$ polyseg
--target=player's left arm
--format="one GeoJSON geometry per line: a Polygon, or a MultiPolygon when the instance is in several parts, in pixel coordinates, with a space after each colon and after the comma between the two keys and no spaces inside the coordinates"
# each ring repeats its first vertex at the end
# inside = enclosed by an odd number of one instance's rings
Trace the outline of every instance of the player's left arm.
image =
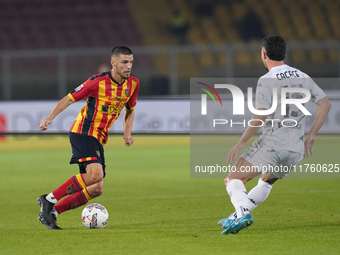
{"type": "Polygon", "coordinates": [[[133,138],[131,134],[133,125],[134,117],[134,110],[132,109],[126,109],[125,111],[124,120],[123,118],[124,134],[123,138],[125,142],[126,147],[127,146],[129,146],[133,144],[133,138]]]}
{"type": "MultiPolygon", "coordinates": [[[[252,118],[251,125],[253,126],[248,126],[235,146],[230,150],[226,156],[226,163],[232,163],[234,159],[236,160],[239,153],[242,149],[247,141],[258,131],[265,121],[267,119],[268,115],[258,115],[254,114],[252,118]]],[[[268,110],[265,108],[260,108],[257,110],[268,110]]]]}
{"type": "Polygon", "coordinates": [[[324,97],[315,103],[318,105],[317,110],[314,121],[309,132],[307,137],[305,141],[305,144],[304,157],[308,158],[310,153],[311,157],[313,155],[312,150],[313,145],[315,140],[315,137],[317,133],[324,123],[327,117],[331,107],[331,104],[327,98],[328,97],[324,97]]]}
{"type": "Polygon", "coordinates": [[[131,135],[133,125],[134,117],[134,109],[137,103],[137,98],[139,90],[139,79],[135,84],[135,86],[136,86],[129,100],[125,106],[125,113],[123,121],[124,133],[123,139],[124,139],[126,147],[127,146],[129,146],[133,144],[133,138],[131,135]]]}

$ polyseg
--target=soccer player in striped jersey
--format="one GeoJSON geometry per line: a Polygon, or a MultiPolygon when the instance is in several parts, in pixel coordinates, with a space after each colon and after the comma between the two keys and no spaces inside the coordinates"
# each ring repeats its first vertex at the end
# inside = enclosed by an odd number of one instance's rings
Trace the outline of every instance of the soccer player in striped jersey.
{"type": "Polygon", "coordinates": [[[52,192],[41,196],[37,199],[41,209],[37,219],[50,229],[60,229],[56,223],[56,216],[70,209],[73,209],[86,204],[89,200],[99,196],[103,193],[103,188],[105,173],[105,160],[103,146],[107,143],[109,130],[113,123],[118,117],[125,106],[124,127],[124,133],[123,138],[126,146],[133,145],[133,138],[131,135],[134,117],[134,109],[136,105],[139,88],[139,81],[135,76],[131,75],[131,71],[133,63],[133,53],[128,47],[122,46],[114,47],[111,54],[111,61],[112,69],[108,72],[104,72],[94,75],[58,102],[48,117],[42,120],[39,127],[41,131],[47,130],[47,126],[52,123],[53,119],[71,104],[83,99],[87,99],[86,105],[81,110],[70,129],[69,136],[73,154],[70,163],[75,163],[79,165],[80,173],[72,177],[52,192]],[[58,202],[62,197],[65,197],[62,201],[58,202]]]}

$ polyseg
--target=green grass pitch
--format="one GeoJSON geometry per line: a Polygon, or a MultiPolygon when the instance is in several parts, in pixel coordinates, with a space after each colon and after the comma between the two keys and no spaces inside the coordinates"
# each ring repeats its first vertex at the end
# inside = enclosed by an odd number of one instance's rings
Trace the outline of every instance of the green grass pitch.
{"type": "MultiPolygon", "coordinates": [[[[268,199],[252,212],[255,221],[253,226],[235,235],[220,235],[222,228],[217,225],[218,220],[229,215],[233,209],[223,183],[223,179],[190,179],[190,157],[189,137],[153,136],[143,136],[135,137],[135,144],[130,147],[124,147],[122,137],[113,136],[105,147],[107,170],[103,195],[91,201],[102,204],[107,208],[110,216],[108,224],[104,229],[87,229],[82,225],[80,216],[83,207],[72,210],[58,216],[58,225],[64,229],[60,231],[49,230],[36,220],[39,209],[36,199],[39,195],[50,192],[73,175],[78,173],[77,166],[68,164],[71,154],[68,138],[60,137],[9,138],[5,141],[0,141],[0,195],[0,254],[159,254],[340,254],[340,218],[339,214],[340,190],[340,179],[299,179],[287,178],[276,183],[268,199]]],[[[315,145],[313,158],[303,162],[317,162],[328,157],[340,164],[339,149],[340,137],[318,137],[315,145]]],[[[231,137],[230,144],[226,144],[226,152],[235,142],[237,138],[231,137]]],[[[255,185],[257,180],[253,180],[246,185],[248,191],[255,185]]]]}

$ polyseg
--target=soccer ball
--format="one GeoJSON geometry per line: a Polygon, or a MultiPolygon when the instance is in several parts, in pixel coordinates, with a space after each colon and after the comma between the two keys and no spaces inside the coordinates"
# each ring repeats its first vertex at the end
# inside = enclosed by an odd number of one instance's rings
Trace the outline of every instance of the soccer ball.
{"type": "Polygon", "coordinates": [[[94,229],[95,228],[104,228],[106,225],[108,221],[109,217],[108,213],[105,207],[100,204],[94,203],[85,207],[82,212],[81,219],[82,217],[82,222],[86,228],[94,229]]]}

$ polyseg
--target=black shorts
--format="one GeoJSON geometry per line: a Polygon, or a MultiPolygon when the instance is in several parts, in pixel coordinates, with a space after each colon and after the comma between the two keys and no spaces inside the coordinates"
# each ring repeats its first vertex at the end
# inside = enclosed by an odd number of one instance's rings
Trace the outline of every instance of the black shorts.
{"type": "Polygon", "coordinates": [[[92,163],[101,163],[103,170],[103,176],[105,177],[106,173],[105,172],[105,160],[103,147],[99,141],[95,137],[69,132],[69,137],[72,148],[72,154],[73,154],[71,159],[70,164],[78,164],[79,166],[80,173],[86,173],[86,166],[92,163]]]}

